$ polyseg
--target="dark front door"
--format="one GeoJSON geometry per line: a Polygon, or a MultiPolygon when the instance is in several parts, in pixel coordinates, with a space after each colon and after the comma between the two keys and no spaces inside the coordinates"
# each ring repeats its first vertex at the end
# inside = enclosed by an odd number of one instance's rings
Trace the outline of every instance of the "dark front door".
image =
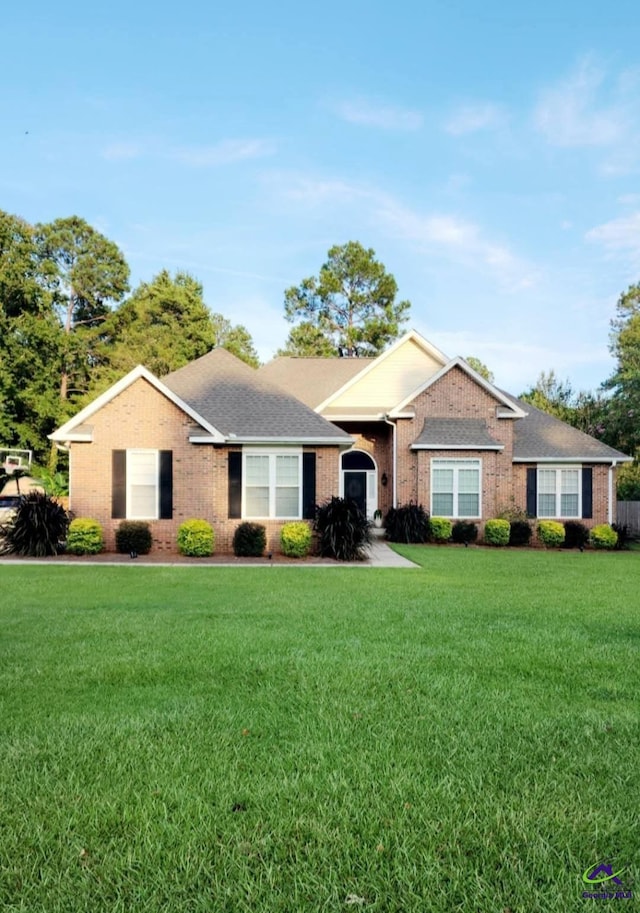
{"type": "Polygon", "coordinates": [[[362,471],[345,471],[344,476],[344,498],[355,501],[359,509],[366,515],[366,472],[362,471]]]}

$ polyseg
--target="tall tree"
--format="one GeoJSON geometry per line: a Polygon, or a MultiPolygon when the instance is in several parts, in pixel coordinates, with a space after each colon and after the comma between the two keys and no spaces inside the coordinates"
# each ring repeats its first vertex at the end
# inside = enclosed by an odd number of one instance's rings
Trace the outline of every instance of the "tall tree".
{"type": "Polygon", "coordinates": [[[615,317],[611,323],[610,350],[617,360],[617,366],[613,374],[603,385],[604,389],[610,391],[609,407],[607,411],[605,426],[605,433],[607,441],[630,455],[640,457],[640,284],[630,286],[620,297],[617,304],[615,317]]]}
{"type": "Polygon", "coordinates": [[[552,368],[549,372],[541,372],[534,386],[520,395],[521,399],[539,409],[564,421],[570,421],[573,411],[573,405],[574,393],[569,380],[561,381],[556,375],[552,368]]]}
{"type": "Polygon", "coordinates": [[[211,318],[216,341],[214,345],[224,348],[251,366],[257,368],[260,362],[251,335],[245,326],[240,324],[234,325],[220,313],[212,313],[211,318]]]}
{"type": "Polygon", "coordinates": [[[490,383],[494,384],[494,375],[485,363],[475,356],[468,356],[465,360],[478,374],[490,383]]]}
{"type": "Polygon", "coordinates": [[[335,355],[338,348],[357,349],[363,354],[372,355],[378,354],[399,335],[401,325],[406,321],[410,303],[406,301],[396,302],[398,288],[395,279],[376,258],[373,250],[364,248],[360,243],[351,241],[341,246],[333,246],[328,252],[328,259],[321,268],[318,276],[305,279],[297,286],[287,289],[285,293],[285,315],[288,321],[304,327],[295,337],[292,330],[285,349],[293,354],[305,355],[326,354],[327,343],[335,355]]]}

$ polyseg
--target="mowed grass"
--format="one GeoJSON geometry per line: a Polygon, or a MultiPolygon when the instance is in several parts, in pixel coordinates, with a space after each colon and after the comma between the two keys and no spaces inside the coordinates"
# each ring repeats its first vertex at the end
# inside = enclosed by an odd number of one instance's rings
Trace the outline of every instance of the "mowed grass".
{"type": "Polygon", "coordinates": [[[297,568],[0,566],[0,910],[33,913],[144,911],[337,911],[531,913],[582,910],[585,868],[611,858],[626,869],[622,882],[629,888],[639,869],[640,562],[639,555],[403,547],[403,553],[422,564],[421,569],[297,568]]]}

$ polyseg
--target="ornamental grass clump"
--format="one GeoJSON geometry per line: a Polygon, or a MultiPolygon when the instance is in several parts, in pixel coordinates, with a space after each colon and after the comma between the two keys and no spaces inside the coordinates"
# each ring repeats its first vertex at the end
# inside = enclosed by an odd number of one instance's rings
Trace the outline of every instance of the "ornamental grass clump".
{"type": "Polygon", "coordinates": [[[67,542],[66,551],[71,554],[78,555],[90,555],[100,553],[104,547],[104,539],[102,526],[98,521],[88,518],[77,518],[70,522],[67,538],[67,542]]]}
{"type": "Polygon", "coordinates": [[[316,509],[314,528],[318,537],[318,549],[321,556],[343,561],[362,561],[367,557],[366,550],[370,542],[370,527],[367,518],[354,501],[333,497],[316,509]]]}
{"type": "Polygon", "coordinates": [[[123,520],[119,525],[115,534],[116,548],[119,553],[133,555],[131,556],[145,555],[150,552],[152,544],[152,536],[149,524],[144,521],[123,520]]]}
{"type": "Polygon", "coordinates": [[[390,509],[387,513],[384,524],[385,528],[385,538],[392,542],[410,544],[419,544],[427,542],[429,538],[429,515],[422,505],[411,502],[409,504],[390,509]]]}
{"type": "Polygon", "coordinates": [[[484,540],[486,544],[496,547],[504,547],[509,545],[511,530],[511,524],[508,519],[495,518],[487,521],[485,525],[484,536],[484,540]]]}
{"type": "Polygon", "coordinates": [[[452,534],[452,521],[447,518],[439,517],[431,517],[429,521],[429,536],[432,541],[438,543],[445,543],[451,540],[452,534]]]}
{"type": "Polygon", "coordinates": [[[282,553],[287,557],[298,558],[302,558],[307,557],[310,551],[312,542],[312,533],[309,524],[303,521],[295,521],[284,524],[281,530],[280,541],[282,553]]]}
{"type": "Polygon", "coordinates": [[[69,516],[62,506],[54,499],[40,491],[31,491],[20,497],[14,516],[6,523],[0,527],[0,546],[3,553],[34,557],[44,557],[58,554],[64,551],[66,537],[69,525],[69,516]]]}
{"type": "Polygon", "coordinates": [[[618,533],[608,524],[601,524],[594,526],[590,533],[590,541],[592,546],[596,549],[614,550],[618,542],[618,533]]]}
{"type": "Polygon", "coordinates": [[[542,520],[538,522],[537,535],[540,542],[547,548],[558,548],[564,543],[565,537],[565,529],[562,523],[552,520],[542,520]]]}
{"type": "Polygon", "coordinates": [[[183,522],[178,529],[177,538],[178,549],[181,554],[190,557],[208,557],[213,554],[215,541],[214,531],[210,523],[203,519],[190,519],[183,522]]]}
{"type": "Polygon", "coordinates": [[[233,539],[233,550],[236,557],[262,557],[266,547],[266,528],[261,524],[250,522],[243,522],[236,528],[233,539]]]}

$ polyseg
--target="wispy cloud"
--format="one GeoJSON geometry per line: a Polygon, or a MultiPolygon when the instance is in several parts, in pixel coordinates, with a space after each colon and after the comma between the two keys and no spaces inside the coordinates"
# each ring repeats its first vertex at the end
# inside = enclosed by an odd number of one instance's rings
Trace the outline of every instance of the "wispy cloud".
{"type": "Polygon", "coordinates": [[[454,136],[460,136],[485,130],[498,128],[506,122],[507,117],[505,110],[496,104],[487,103],[474,105],[466,105],[459,108],[449,117],[444,126],[445,131],[454,136]]]}
{"type": "Polygon", "coordinates": [[[621,141],[629,131],[630,77],[625,73],[612,88],[607,80],[605,71],[589,59],[584,59],[576,70],[560,83],[545,90],[541,95],[534,111],[534,124],[552,145],[567,147],[609,147],[621,141]]]}
{"type": "Polygon", "coordinates": [[[417,111],[364,99],[357,99],[350,101],[344,101],[333,106],[336,114],[342,119],[353,124],[392,131],[417,131],[423,126],[423,115],[417,111]]]}
{"type": "Polygon", "coordinates": [[[640,210],[633,213],[607,222],[593,228],[585,234],[587,240],[601,245],[609,256],[628,260],[635,266],[640,265],[640,210]]]}
{"type": "Polygon", "coordinates": [[[262,158],[274,154],[276,150],[275,144],[272,140],[264,139],[227,139],[211,145],[200,146],[196,145],[177,147],[169,151],[169,157],[175,160],[194,167],[214,167],[247,160],[262,158]]]}
{"type": "Polygon", "coordinates": [[[144,148],[141,143],[130,141],[112,142],[104,148],[102,152],[102,157],[110,161],[131,160],[139,158],[144,154],[144,148]]]}

